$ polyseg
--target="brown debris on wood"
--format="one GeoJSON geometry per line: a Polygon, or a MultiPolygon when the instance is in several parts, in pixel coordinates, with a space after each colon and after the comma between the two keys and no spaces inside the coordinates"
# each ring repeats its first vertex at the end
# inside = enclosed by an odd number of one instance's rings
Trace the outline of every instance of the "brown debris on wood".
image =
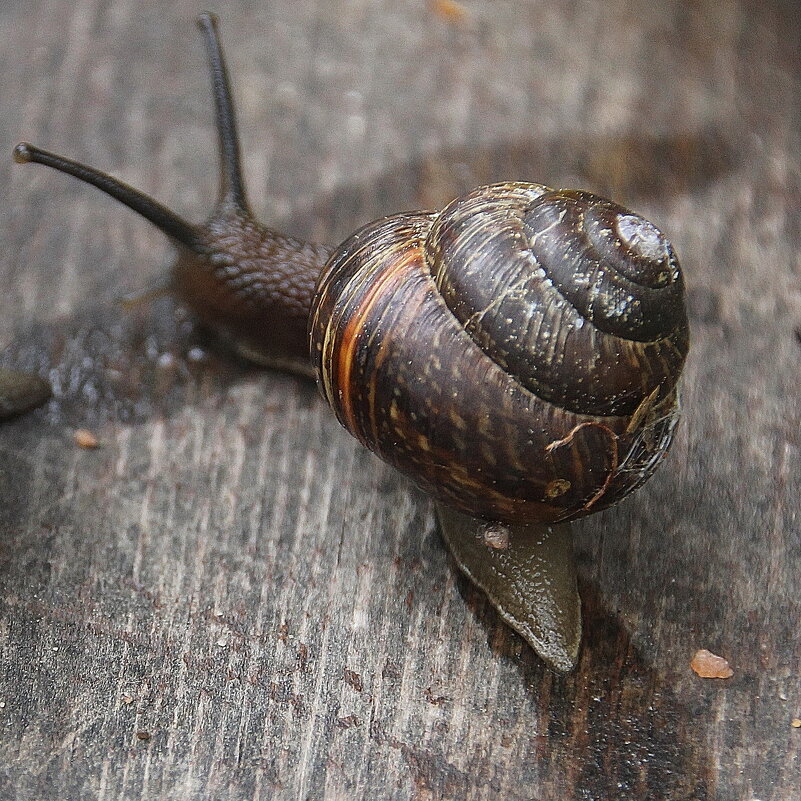
{"type": "Polygon", "coordinates": [[[465,6],[455,0],[433,0],[432,4],[432,8],[435,14],[447,21],[453,23],[461,23],[466,21],[469,17],[469,13],[465,6]]]}
{"type": "Polygon", "coordinates": [[[86,449],[94,449],[99,447],[100,443],[95,434],[87,429],[77,429],[74,433],[74,442],[80,447],[86,449]]]}
{"type": "Polygon", "coordinates": [[[700,649],[694,655],[689,665],[697,675],[703,678],[714,678],[727,679],[733,677],[733,671],[726,659],[711,652],[705,649],[700,649]]]}

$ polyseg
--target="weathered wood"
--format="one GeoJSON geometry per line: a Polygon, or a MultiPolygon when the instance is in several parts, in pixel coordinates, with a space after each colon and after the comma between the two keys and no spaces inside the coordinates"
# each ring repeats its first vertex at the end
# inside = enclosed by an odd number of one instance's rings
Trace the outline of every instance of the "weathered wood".
{"type": "Polygon", "coordinates": [[[194,219],[207,212],[213,192],[215,156],[207,77],[194,20],[201,3],[137,4],[130,0],[5,0],[0,11],[0,138],[9,156],[0,162],[0,363],[50,375],[56,396],[43,410],[0,426],[0,798],[193,799],[797,799],[801,701],[798,581],[801,462],[799,443],[801,102],[798,13],[793,2],[464,2],[464,19],[433,3],[339,0],[225,4],[222,23],[241,115],[248,180],[256,209],[289,232],[333,243],[380,213],[442,202],[473,183],[511,178],[584,186],[635,206],[668,232],[686,267],[693,332],[679,438],[664,468],[636,497],[577,526],[586,637],[578,672],[564,679],[551,675],[454,568],[436,530],[430,502],[342,433],[312,386],[292,377],[254,370],[205,342],[168,297],[122,309],[119,298],[160,284],[170,249],[156,231],[95,193],[41,168],[12,166],[10,148],[23,137],[107,168],[194,219]],[[700,646],[727,656],[736,673],[727,681],[699,680],[687,664],[700,646]],[[103,440],[98,450],[77,449],[71,435],[86,426],[103,440]]]}

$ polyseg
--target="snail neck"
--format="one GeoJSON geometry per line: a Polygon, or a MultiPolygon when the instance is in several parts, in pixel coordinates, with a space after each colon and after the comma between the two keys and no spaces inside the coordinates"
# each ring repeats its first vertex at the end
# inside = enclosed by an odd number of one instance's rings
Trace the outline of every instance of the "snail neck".
{"type": "Polygon", "coordinates": [[[255,221],[245,192],[235,112],[228,74],[215,16],[206,12],[197,19],[203,36],[211,75],[220,165],[217,201],[210,219],[199,225],[192,224],[145,193],[93,167],[25,143],[18,144],[13,154],[18,163],[40,163],[94,186],[145,218],[177,243],[179,254],[173,269],[171,285],[202,321],[233,342],[237,349],[252,360],[310,374],[307,326],[315,284],[330,253],[329,249],[283,235],[255,221]]]}

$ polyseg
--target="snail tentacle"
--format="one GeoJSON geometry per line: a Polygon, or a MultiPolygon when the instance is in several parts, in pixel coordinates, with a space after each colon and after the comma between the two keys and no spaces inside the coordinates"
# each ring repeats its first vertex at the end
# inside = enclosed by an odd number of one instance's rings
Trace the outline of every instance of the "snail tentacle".
{"type": "Polygon", "coordinates": [[[199,247],[201,239],[197,227],[189,223],[173,211],[139,190],[95,168],[43,149],[26,142],[17,144],[13,152],[14,160],[18,163],[38,163],[72,176],[84,183],[90,184],[134,211],[146,219],[163,232],[187,248],[195,250],[199,247]]]}
{"type": "Polygon", "coordinates": [[[213,95],[220,162],[218,208],[231,207],[251,217],[245,190],[241,166],[240,145],[237,129],[236,117],[229,76],[220,38],[217,15],[206,12],[198,16],[197,23],[203,34],[212,80],[213,95]]]}

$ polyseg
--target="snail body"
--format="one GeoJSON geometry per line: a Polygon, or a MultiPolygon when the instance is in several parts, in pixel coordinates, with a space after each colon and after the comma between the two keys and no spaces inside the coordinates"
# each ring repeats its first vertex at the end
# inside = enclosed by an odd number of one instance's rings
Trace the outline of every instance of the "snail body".
{"type": "Polygon", "coordinates": [[[14,150],[17,161],[44,163],[93,184],[146,217],[174,240],[179,254],[171,276],[174,289],[197,315],[255,360],[314,376],[341,423],[368,448],[410,477],[437,499],[442,531],[462,570],[485,589],[503,617],[555,668],[566,671],[576,663],[580,633],[580,616],[567,522],[613,504],[648,479],[670,445],[677,418],[677,382],[689,346],[682,274],[670,244],[655,226],[621,206],[585,192],[550,189],[540,184],[508,183],[479,187],[441,210],[398,214],[366,225],[334,250],[289,238],[254,221],[245,196],[231,93],[214,16],[205,13],[200,18],[212,72],[221,164],[220,197],[209,221],[193,226],[142,193],[94,169],[23,143],[14,150]]]}

